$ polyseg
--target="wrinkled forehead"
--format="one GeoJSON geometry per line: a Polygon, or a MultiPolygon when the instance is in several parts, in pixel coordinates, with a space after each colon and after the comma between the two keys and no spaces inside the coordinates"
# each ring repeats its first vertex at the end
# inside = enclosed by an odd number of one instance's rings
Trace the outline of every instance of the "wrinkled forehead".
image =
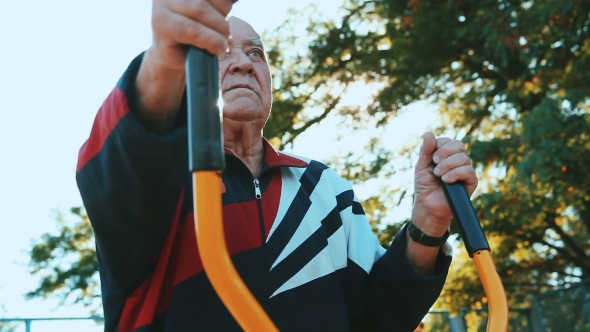
{"type": "Polygon", "coordinates": [[[230,18],[229,22],[230,28],[230,33],[232,37],[232,43],[241,44],[245,46],[257,46],[263,48],[263,44],[258,33],[247,23],[237,18],[230,18]]]}
{"type": "Polygon", "coordinates": [[[241,40],[241,43],[246,46],[255,46],[259,47],[264,48],[264,46],[262,42],[259,38],[252,37],[248,37],[241,40]]]}

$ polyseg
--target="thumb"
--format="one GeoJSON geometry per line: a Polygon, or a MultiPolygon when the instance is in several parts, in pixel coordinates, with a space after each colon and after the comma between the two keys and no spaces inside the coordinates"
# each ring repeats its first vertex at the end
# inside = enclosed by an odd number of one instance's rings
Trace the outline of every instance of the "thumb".
{"type": "Polygon", "coordinates": [[[422,145],[420,149],[420,153],[416,167],[416,171],[431,167],[432,163],[432,159],[433,155],[436,150],[437,146],[437,142],[435,137],[433,133],[428,132],[423,135],[423,140],[422,145]]]}

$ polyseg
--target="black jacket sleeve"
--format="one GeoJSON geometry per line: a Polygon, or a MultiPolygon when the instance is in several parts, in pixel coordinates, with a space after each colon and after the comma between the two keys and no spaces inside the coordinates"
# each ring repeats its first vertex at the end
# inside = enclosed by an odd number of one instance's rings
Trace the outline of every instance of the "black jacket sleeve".
{"type": "Polygon", "coordinates": [[[394,239],[390,247],[386,250],[379,244],[378,240],[372,231],[368,220],[361,205],[355,197],[350,210],[343,217],[343,223],[346,228],[348,243],[348,258],[345,294],[349,316],[351,331],[414,331],[439,296],[445,283],[452,257],[440,250],[434,274],[429,276],[425,276],[418,274],[409,261],[406,255],[406,225],[394,239]]]}
{"type": "Polygon", "coordinates": [[[95,119],[89,138],[80,150],[76,178],[79,190],[95,234],[104,301],[128,296],[143,280],[155,264],[155,258],[166,234],[184,184],[187,178],[187,131],[185,125],[180,125],[172,132],[162,137],[147,131],[138,120],[134,113],[135,80],[142,60],[141,55],[134,59],[114,89],[103,103],[95,119]]]}
{"type": "Polygon", "coordinates": [[[374,265],[369,276],[365,301],[365,308],[368,320],[366,324],[376,331],[413,331],[428,312],[439,296],[443,288],[451,261],[451,256],[444,253],[440,249],[434,274],[429,276],[424,276],[417,273],[410,263],[406,255],[406,240],[407,224],[396,237],[387,251],[374,265]]]}

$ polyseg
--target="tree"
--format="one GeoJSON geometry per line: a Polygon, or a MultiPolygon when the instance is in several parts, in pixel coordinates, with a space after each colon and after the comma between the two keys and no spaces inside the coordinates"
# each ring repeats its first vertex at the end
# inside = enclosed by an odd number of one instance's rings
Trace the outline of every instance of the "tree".
{"type": "MultiPolygon", "coordinates": [[[[13,322],[0,322],[0,332],[15,332],[17,329],[17,324],[16,324],[13,322]]],[[[0,311],[3,312],[4,315],[6,312],[5,306],[3,302],[0,302],[0,311]]]]}
{"type": "Polygon", "coordinates": [[[0,332],[13,332],[17,331],[17,324],[11,323],[0,322],[0,332]]]}
{"type": "Polygon", "coordinates": [[[95,250],[93,233],[87,216],[83,208],[79,207],[70,208],[70,215],[60,212],[56,213],[58,234],[48,233],[41,234],[40,239],[34,241],[30,250],[31,259],[29,263],[31,274],[41,277],[38,288],[26,294],[27,298],[46,298],[51,296],[59,298],[61,305],[68,304],[81,303],[90,309],[93,313],[100,309],[100,285],[98,277],[98,265],[95,250]]]}
{"type": "MultiPolygon", "coordinates": [[[[590,161],[588,129],[588,58],[590,41],[588,37],[590,3],[586,1],[423,1],[372,1],[350,0],[345,3],[341,20],[311,21],[309,31],[315,35],[310,43],[310,52],[296,61],[309,69],[279,93],[295,101],[299,96],[284,91],[313,91],[339,84],[349,88],[356,80],[374,86],[378,92],[365,107],[337,109],[343,117],[352,117],[358,127],[369,117],[382,127],[409,103],[425,100],[439,105],[442,124],[436,132],[450,134],[464,140],[482,177],[480,192],[474,202],[481,221],[491,239],[497,266],[514,304],[522,303],[531,294],[556,285],[562,285],[590,277],[589,241],[590,209],[589,181],[583,166],[590,161]]],[[[475,285],[471,274],[454,274],[441,299],[452,299],[445,304],[454,308],[485,302],[481,289],[475,285]]],[[[377,168],[370,168],[369,177],[387,174],[377,161],[377,168]]],[[[340,96],[332,94],[330,103],[313,103],[307,107],[332,105],[340,96]]],[[[323,113],[308,120],[301,128],[314,121],[322,120],[323,113]]],[[[281,140],[290,142],[292,133],[286,133],[281,140]]],[[[289,75],[298,75],[300,67],[294,67],[289,75]]]]}
{"type": "MultiPolygon", "coordinates": [[[[350,151],[326,159],[327,163],[355,183],[360,184],[372,178],[387,179],[404,170],[411,170],[414,147],[410,141],[406,150],[390,151],[378,137],[396,116],[406,111],[406,106],[417,101],[425,101],[439,106],[440,125],[435,132],[463,139],[482,178],[473,203],[492,246],[494,258],[513,305],[526,305],[530,295],[551,287],[571,283],[590,277],[590,192],[590,180],[584,166],[590,164],[589,107],[588,90],[590,62],[589,16],[590,0],[549,1],[457,0],[398,0],[376,1],[345,0],[339,18],[324,17],[312,8],[302,13],[293,12],[291,17],[279,30],[265,35],[273,70],[275,89],[273,111],[264,133],[278,147],[289,148],[302,132],[327,119],[339,122],[351,135],[362,130],[373,130],[375,134],[362,153],[350,151]],[[348,94],[360,87],[368,87],[372,92],[355,102],[346,101],[348,94]],[[297,31],[302,22],[308,22],[305,31],[297,31]],[[400,166],[400,158],[409,158],[400,166]]],[[[390,214],[395,205],[412,199],[412,187],[403,185],[398,187],[385,186],[365,202],[365,209],[382,241],[387,244],[407,218],[390,214]]],[[[452,273],[438,305],[453,310],[463,307],[485,307],[486,299],[469,260],[464,254],[457,257],[452,273]]],[[[69,270],[52,268],[54,275],[33,294],[46,295],[76,285],[90,287],[59,276],[69,270]]],[[[47,237],[40,245],[56,240],[69,241],[72,236],[47,237]]],[[[53,256],[42,256],[33,262],[44,272],[42,264],[53,256]]],[[[95,264],[78,264],[73,270],[85,265],[87,278],[95,264]]]]}

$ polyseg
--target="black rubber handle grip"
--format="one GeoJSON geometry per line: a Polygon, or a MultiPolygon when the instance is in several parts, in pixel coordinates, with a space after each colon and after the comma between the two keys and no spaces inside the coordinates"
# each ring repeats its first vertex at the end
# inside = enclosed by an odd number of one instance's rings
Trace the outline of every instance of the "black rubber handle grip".
{"type": "Polygon", "coordinates": [[[189,171],[212,170],[221,170],[225,169],[225,163],[223,147],[222,120],[219,108],[217,104],[219,97],[218,64],[217,57],[203,50],[190,46],[186,60],[186,81],[188,117],[189,171]]]}
{"type": "Polygon", "coordinates": [[[454,216],[458,224],[461,235],[465,244],[466,249],[470,257],[472,257],[474,253],[480,250],[490,250],[489,245],[466,190],[463,183],[460,181],[452,184],[443,183],[443,188],[448,201],[454,216]]]}

